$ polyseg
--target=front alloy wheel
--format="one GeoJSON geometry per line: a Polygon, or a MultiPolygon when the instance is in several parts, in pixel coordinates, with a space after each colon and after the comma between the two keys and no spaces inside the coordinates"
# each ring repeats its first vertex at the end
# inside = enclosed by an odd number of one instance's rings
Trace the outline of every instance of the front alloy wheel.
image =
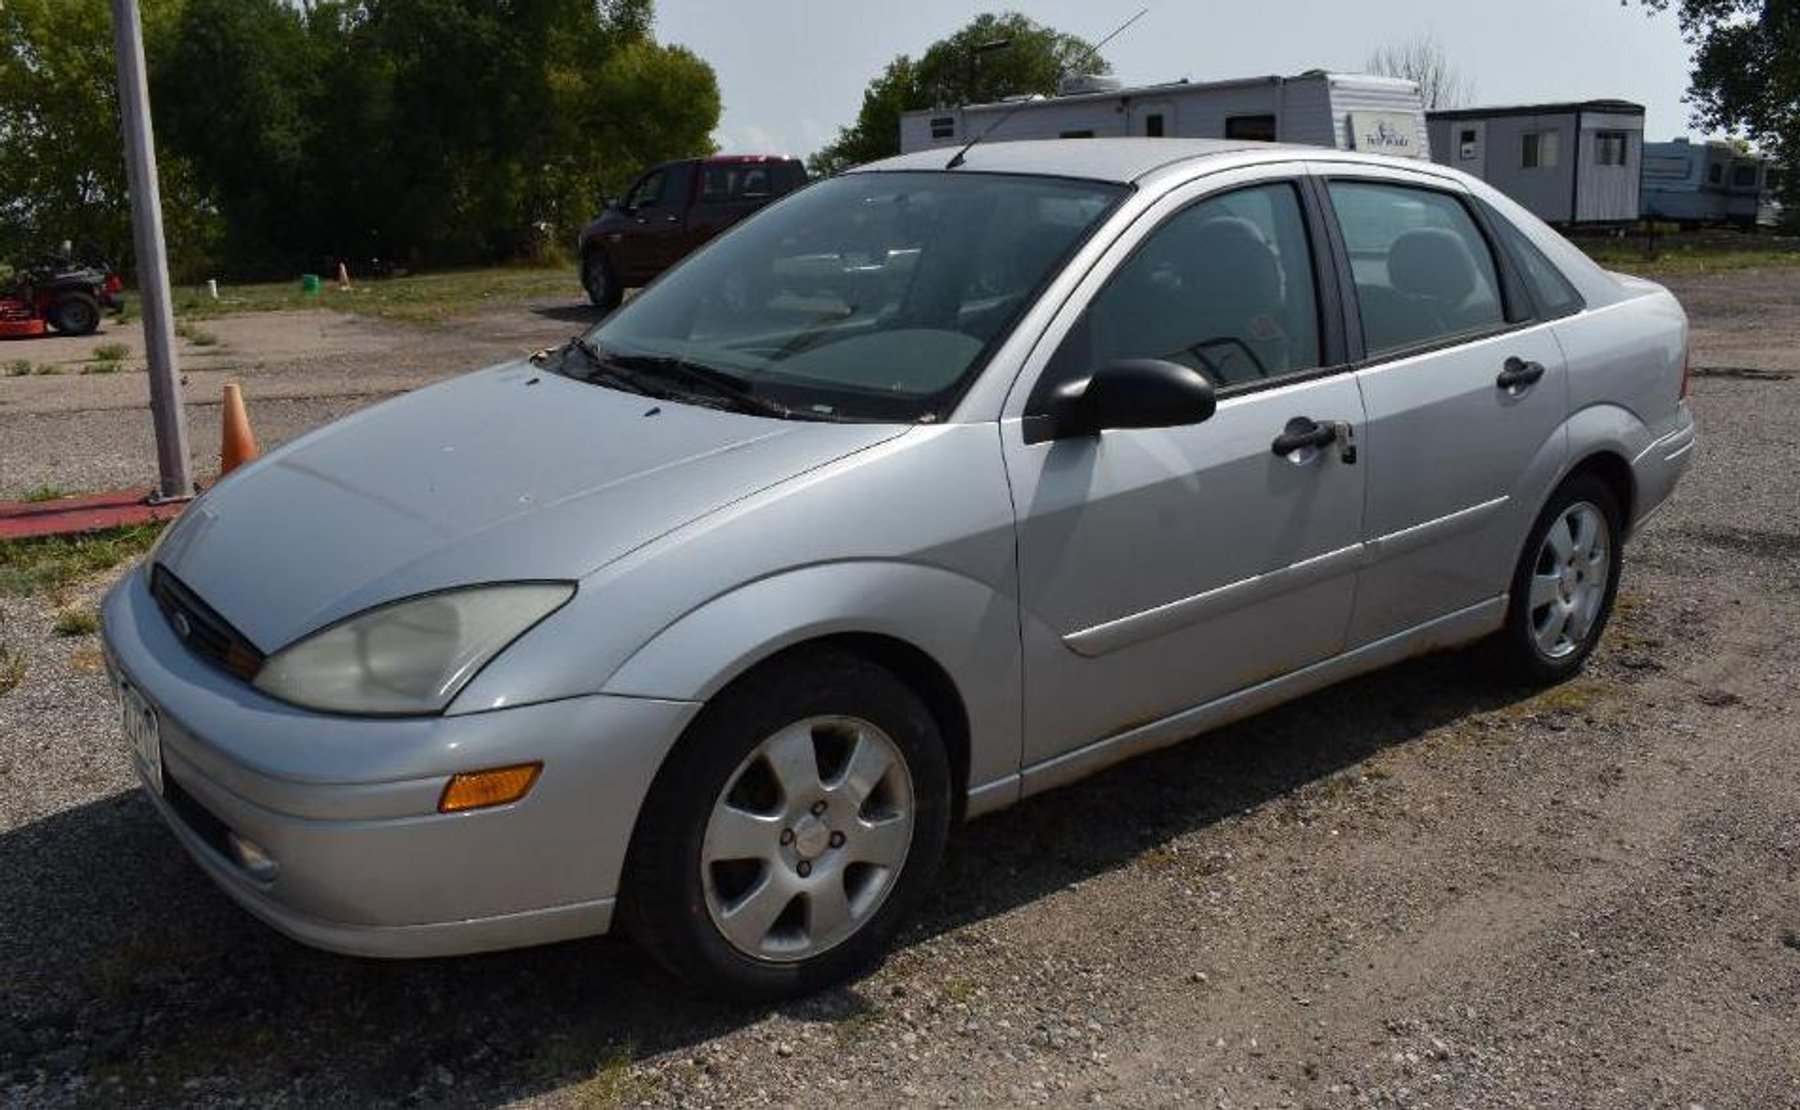
{"type": "Polygon", "coordinates": [[[867,658],[828,646],[793,653],[748,673],[711,700],[670,753],[643,803],[620,894],[620,914],[638,943],[672,971],[712,994],[764,1001],[814,991],[846,977],[880,956],[896,924],[929,884],[947,839],[953,778],[937,720],[918,694],[894,673],[867,658]]]}
{"type": "Polygon", "coordinates": [[[714,806],[701,849],[702,884],[712,922],[731,945],[746,956],[773,961],[802,960],[831,949],[849,937],[881,907],[902,870],[912,838],[915,811],[911,775],[897,746],[877,725],[854,717],[817,717],[799,721],[763,741],[740,766],[714,806]]]}

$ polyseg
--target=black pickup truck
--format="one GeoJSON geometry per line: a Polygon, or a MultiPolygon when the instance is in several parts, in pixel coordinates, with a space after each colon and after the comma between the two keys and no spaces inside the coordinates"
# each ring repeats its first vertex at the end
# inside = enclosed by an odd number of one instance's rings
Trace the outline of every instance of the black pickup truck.
{"type": "Polygon", "coordinates": [[[805,166],[794,158],[760,155],[723,155],[665,163],[645,171],[619,203],[610,205],[580,233],[581,281],[592,303],[603,308],[617,307],[626,288],[643,285],[706,241],[753,212],[806,182],[805,166]]]}

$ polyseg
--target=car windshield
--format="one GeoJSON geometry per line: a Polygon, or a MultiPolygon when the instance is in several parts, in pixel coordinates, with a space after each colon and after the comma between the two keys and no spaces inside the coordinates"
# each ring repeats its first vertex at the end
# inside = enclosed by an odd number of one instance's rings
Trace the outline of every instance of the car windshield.
{"type": "Polygon", "coordinates": [[[585,336],[586,359],[566,362],[568,374],[618,386],[622,378],[602,372],[610,363],[643,385],[708,402],[754,399],[756,411],[796,418],[909,422],[942,419],[1043,284],[1127,191],[1123,185],[1042,177],[957,173],[876,172],[844,175],[808,187],[743,224],[630,302],[585,336]],[[704,396],[692,391],[710,377],[704,396]]]}

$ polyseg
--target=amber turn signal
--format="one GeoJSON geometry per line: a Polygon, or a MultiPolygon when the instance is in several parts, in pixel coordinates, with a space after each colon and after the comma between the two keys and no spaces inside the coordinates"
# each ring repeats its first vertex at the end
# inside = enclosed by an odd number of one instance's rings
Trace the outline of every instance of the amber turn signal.
{"type": "Polygon", "coordinates": [[[441,796],[438,808],[440,812],[448,813],[495,806],[517,801],[529,792],[542,770],[541,761],[470,772],[459,773],[451,777],[441,796]]]}

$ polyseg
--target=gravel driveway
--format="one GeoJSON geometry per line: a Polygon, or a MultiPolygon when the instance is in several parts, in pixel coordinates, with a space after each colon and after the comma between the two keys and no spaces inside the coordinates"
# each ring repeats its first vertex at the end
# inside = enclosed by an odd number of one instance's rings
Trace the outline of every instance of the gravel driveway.
{"type": "MultiPolygon", "coordinates": [[[[1700,343],[1694,392],[1704,440],[1697,465],[1674,500],[1631,545],[1618,615],[1585,677],[1544,693],[1496,683],[1477,650],[1430,657],[1344,685],[969,826],[934,896],[883,969],[854,985],[775,1010],[726,1007],[690,996],[619,939],[455,960],[392,964],[325,956],[286,941],[237,910],[192,867],[131,784],[90,637],[55,637],[45,598],[0,598],[0,629],[27,661],[23,684],[0,698],[0,1104],[109,1104],[992,1105],[1800,1107],[1800,647],[1800,493],[1794,467],[1800,422],[1799,271],[1727,274],[1680,283],[1700,343]]],[[[0,411],[5,485],[96,485],[87,475],[124,474],[120,441],[93,443],[94,413],[0,411]],[[17,479],[21,427],[47,445],[85,433],[47,478],[17,479]]],[[[421,380],[489,358],[474,336],[447,358],[438,344],[399,344],[357,372],[421,380]]],[[[277,439],[367,399],[347,391],[257,407],[264,440],[277,439]]],[[[546,339],[568,333],[568,320],[537,317],[546,339]]]]}

